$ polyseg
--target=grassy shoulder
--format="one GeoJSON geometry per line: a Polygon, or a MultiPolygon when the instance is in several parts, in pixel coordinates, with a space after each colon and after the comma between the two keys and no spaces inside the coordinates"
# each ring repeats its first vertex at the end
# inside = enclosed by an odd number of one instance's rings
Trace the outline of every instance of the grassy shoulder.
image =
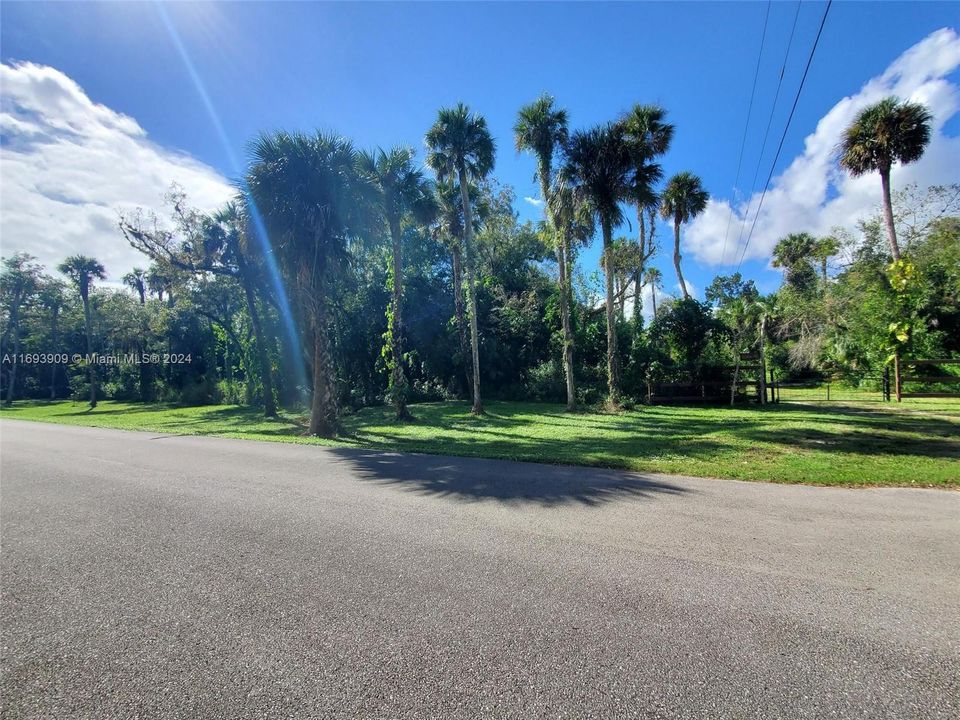
{"type": "Polygon", "coordinates": [[[490,402],[485,417],[473,417],[465,403],[452,402],[412,405],[416,421],[396,424],[388,408],[367,408],[344,418],[344,436],[333,442],[303,436],[306,419],[291,414],[269,421],[253,410],[234,406],[182,407],[104,402],[91,412],[83,402],[21,402],[0,411],[0,417],[78,425],[179,434],[218,436],[273,441],[353,446],[465,456],[473,456],[751,480],[832,485],[960,486],[960,401],[917,401],[895,407],[888,404],[782,404],[765,408],[691,407],[653,406],[616,414],[590,413],[566,414],[560,406],[532,403],[490,402]]]}

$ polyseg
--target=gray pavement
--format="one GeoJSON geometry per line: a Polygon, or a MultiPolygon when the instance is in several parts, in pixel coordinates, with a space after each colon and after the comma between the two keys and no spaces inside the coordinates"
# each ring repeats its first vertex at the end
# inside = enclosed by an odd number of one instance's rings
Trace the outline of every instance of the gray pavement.
{"type": "Polygon", "coordinates": [[[2,717],[7,718],[893,718],[960,718],[960,492],[904,489],[857,490],[743,483],[506,462],[103,430],[3,420],[0,424],[0,581],[2,585],[2,717]]]}

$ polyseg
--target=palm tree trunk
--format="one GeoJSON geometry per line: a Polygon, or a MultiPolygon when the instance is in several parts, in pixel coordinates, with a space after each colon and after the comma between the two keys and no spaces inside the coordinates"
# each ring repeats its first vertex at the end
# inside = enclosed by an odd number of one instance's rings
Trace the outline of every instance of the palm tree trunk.
{"type": "Polygon", "coordinates": [[[402,257],[401,234],[399,223],[392,219],[390,226],[392,245],[392,305],[389,320],[390,350],[392,358],[390,389],[397,420],[407,419],[411,416],[407,409],[407,383],[403,366],[403,348],[401,306],[402,302],[402,257]]]}
{"type": "Polygon", "coordinates": [[[892,256],[894,261],[900,260],[900,251],[897,240],[893,215],[890,185],[890,168],[882,169],[881,167],[880,172],[882,188],[883,212],[892,256]]]}
{"type": "Polygon", "coordinates": [[[313,343],[313,391],[309,434],[329,438],[334,436],[338,429],[336,400],[333,385],[333,364],[330,354],[327,327],[327,313],[326,300],[322,295],[322,281],[315,301],[313,343]]]}
{"type": "Polygon", "coordinates": [[[760,376],[761,404],[765,405],[767,401],[767,394],[766,377],[767,371],[765,359],[765,338],[766,316],[762,316],[760,321],[759,342],[760,367],[761,371],[760,376]]]}
{"type": "Polygon", "coordinates": [[[272,372],[259,314],[256,307],[254,287],[245,258],[238,252],[239,273],[244,292],[247,309],[250,319],[255,341],[263,393],[264,415],[268,417],[276,417],[277,413],[272,384],[272,372]]]}
{"type": "Polygon", "coordinates": [[[656,282],[651,282],[651,292],[652,306],[653,318],[655,319],[657,311],[656,300],[656,282]]]}
{"type": "Polygon", "coordinates": [[[606,290],[607,352],[608,385],[609,405],[616,406],[619,402],[619,378],[614,287],[614,276],[612,242],[612,226],[608,218],[604,217],[601,222],[603,235],[606,290]]]}
{"type": "Polygon", "coordinates": [[[573,336],[571,320],[571,297],[568,286],[569,276],[567,265],[567,251],[568,243],[566,230],[559,227],[550,210],[550,187],[551,167],[546,158],[542,158],[539,167],[539,174],[541,186],[541,194],[544,201],[546,220],[553,228],[557,238],[556,249],[558,264],[561,325],[563,336],[562,360],[565,378],[567,399],[566,410],[571,413],[576,410],[576,393],[573,363],[573,336]]]}
{"type": "Polygon", "coordinates": [[[731,408],[735,403],[735,397],[741,362],[739,347],[739,342],[740,340],[739,333],[734,335],[734,345],[735,363],[733,377],[730,390],[730,402],[731,408]]]}
{"type": "Polygon", "coordinates": [[[462,256],[459,244],[455,242],[452,247],[452,260],[453,288],[455,307],[455,314],[459,337],[460,349],[466,381],[466,387],[468,394],[472,386],[472,376],[471,367],[467,360],[470,353],[467,337],[467,331],[464,307],[464,298],[462,284],[462,256]]]}
{"type": "Polygon", "coordinates": [[[478,415],[483,413],[480,391],[480,375],[477,312],[475,270],[473,240],[472,213],[468,193],[468,180],[465,166],[461,160],[458,169],[461,199],[464,216],[465,255],[468,287],[468,308],[470,325],[472,364],[473,403],[471,412],[478,415]]]}
{"type": "Polygon", "coordinates": [[[680,241],[680,223],[679,218],[674,218],[675,243],[673,259],[678,279],[683,296],[685,300],[690,298],[683,276],[681,266],[680,241]]]}
{"type": "Polygon", "coordinates": [[[85,327],[87,351],[90,392],[90,409],[95,408],[97,404],[97,389],[96,364],[92,356],[92,326],[89,297],[82,297],[84,309],[85,327]]]}
{"type": "MultiPolygon", "coordinates": [[[[560,297],[561,320],[563,336],[563,364],[566,383],[567,403],[566,407],[567,411],[576,411],[576,398],[575,381],[573,367],[573,336],[570,315],[569,297],[567,287],[567,273],[565,251],[565,240],[561,240],[557,248],[558,265],[560,281],[559,293],[560,297]]],[[[564,237],[566,233],[561,233],[564,237]]]]}
{"type": "Polygon", "coordinates": [[[638,202],[637,207],[638,233],[638,242],[640,254],[640,262],[633,275],[634,291],[634,303],[632,316],[635,323],[639,322],[642,312],[641,282],[643,275],[646,252],[646,242],[645,221],[643,213],[643,207],[638,202]]]}
{"type": "MultiPolygon", "coordinates": [[[[51,314],[51,348],[52,354],[57,355],[58,339],[59,306],[53,306],[51,314]]],[[[56,380],[58,363],[54,362],[51,365],[50,396],[51,401],[56,399],[56,380]]]]}

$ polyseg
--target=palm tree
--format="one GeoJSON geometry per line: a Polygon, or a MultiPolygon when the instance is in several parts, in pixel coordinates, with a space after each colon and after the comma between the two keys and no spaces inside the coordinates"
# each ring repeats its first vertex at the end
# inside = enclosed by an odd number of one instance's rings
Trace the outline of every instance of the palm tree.
{"type": "Polygon", "coordinates": [[[411,148],[397,147],[387,152],[380,149],[373,153],[360,153],[360,169],[375,189],[375,211],[389,231],[392,247],[392,260],[389,272],[389,281],[392,292],[391,305],[388,315],[388,329],[391,372],[389,392],[394,405],[397,419],[407,419],[411,416],[407,408],[407,381],[403,366],[403,342],[402,303],[403,293],[402,224],[411,221],[421,226],[429,224],[437,211],[431,184],[414,164],[415,153],[411,148]]]}
{"type": "Polygon", "coordinates": [[[805,291],[813,287],[816,283],[816,274],[811,261],[815,256],[818,241],[811,234],[804,232],[790,234],[778,240],[773,250],[772,257],[772,267],[785,268],[785,280],[786,284],[800,291],[805,291]]]}
{"type": "Polygon", "coordinates": [[[124,275],[121,281],[138,295],[141,305],[145,304],[147,285],[147,274],[142,268],[136,267],[130,272],[124,275]]]}
{"type": "Polygon", "coordinates": [[[247,185],[253,200],[263,217],[273,250],[292,290],[296,293],[303,311],[304,329],[311,346],[313,389],[309,433],[326,437],[334,436],[339,428],[334,369],[331,357],[329,335],[329,294],[331,282],[342,269],[347,258],[347,245],[350,238],[362,234],[370,188],[357,171],[358,157],[353,145],[342,137],[321,133],[311,134],[278,132],[258,137],[250,146],[251,163],[247,176],[247,185]]]}
{"type": "Polygon", "coordinates": [[[925,106],[919,103],[901,102],[895,97],[889,97],[860,111],[851,124],[844,132],[839,146],[840,156],[840,165],[856,177],[869,172],[878,171],[881,179],[883,210],[891,253],[895,261],[900,259],[900,251],[896,236],[891,200],[890,173],[893,163],[907,164],[918,160],[923,154],[930,139],[932,116],[925,106]]]}
{"type": "Polygon", "coordinates": [[[652,309],[653,313],[651,317],[655,318],[657,313],[656,298],[656,289],[662,286],[662,274],[659,269],[652,267],[645,270],[643,278],[643,283],[650,286],[651,290],[652,309]]]}
{"type": "Polygon", "coordinates": [[[165,292],[172,297],[170,292],[172,281],[168,273],[167,273],[154,264],[150,268],[146,273],[145,280],[148,289],[152,292],[156,294],[159,301],[163,302],[165,292]]]}
{"type": "Polygon", "coordinates": [[[674,252],[673,259],[678,279],[684,299],[690,298],[682,273],[680,247],[680,226],[700,214],[706,207],[709,197],[708,192],[703,189],[701,181],[699,177],[689,172],[682,172],[675,175],[669,180],[661,198],[660,215],[665,219],[672,219],[674,224],[674,252]]]}
{"type": "MultiPolygon", "coordinates": [[[[102,280],[106,278],[105,269],[101,263],[93,258],[81,255],[74,255],[69,257],[58,266],[58,270],[69,278],[78,290],[84,309],[84,313],[87,356],[91,355],[93,351],[91,310],[89,292],[95,280],[102,280]]],[[[95,408],[97,404],[97,389],[96,362],[91,362],[92,358],[88,358],[88,366],[90,389],[90,409],[95,408]]]]}
{"type": "MultiPolygon", "coordinates": [[[[566,110],[554,108],[554,98],[544,93],[536,100],[520,109],[514,131],[517,151],[528,151],[535,155],[537,162],[536,177],[539,181],[548,229],[559,240],[560,233],[550,202],[550,192],[553,181],[553,160],[555,151],[565,145],[568,140],[567,115],[566,110]]],[[[567,265],[569,260],[564,242],[558,241],[555,248],[558,262],[561,320],[564,341],[563,348],[563,361],[567,394],[567,411],[576,410],[576,401],[573,359],[573,334],[570,313],[570,294],[567,287],[568,277],[567,265]]]]}
{"type": "Polygon", "coordinates": [[[828,260],[839,252],[840,244],[837,238],[830,236],[819,238],[815,243],[811,256],[820,262],[821,278],[825,285],[827,281],[827,268],[828,260]]]}
{"type": "Polygon", "coordinates": [[[758,341],[760,361],[760,382],[761,404],[767,404],[767,369],[765,351],[765,341],[768,324],[775,316],[777,311],[776,300],[776,295],[757,297],[754,302],[756,318],[758,323],[758,341]]]}
{"type": "Polygon", "coordinates": [[[455,173],[458,179],[464,218],[464,237],[468,290],[468,305],[471,340],[473,395],[472,414],[483,414],[480,392],[479,347],[477,316],[473,218],[468,190],[470,181],[481,181],[494,167],[495,145],[484,118],[476,114],[472,114],[462,102],[455,107],[440,109],[436,121],[426,134],[425,141],[429,150],[428,163],[437,173],[441,180],[455,173]]]}
{"type": "MultiPolygon", "coordinates": [[[[63,282],[52,277],[45,277],[40,290],[40,301],[43,307],[50,312],[50,351],[52,355],[57,353],[59,342],[59,317],[66,303],[65,287],[63,282]]],[[[56,400],[56,383],[58,363],[54,362],[51,366],[50,391],[50,400],[56,400]]]]}
{"type": "MultiPolygon", "coordinates": [[[[459,188],[454,182],[438,184],[435,189],[437,206],[437,214],[434,229],[435,237],[448,246],[451,253],[452,288],[454,299],[456,321],[459,339],[461,357],[466,380],[467,393],[472,391],[472,377],[471,366],[467,359],[470,355],[467,326],[464,309],[464,298],[462,285],[463,273],[463,209],[459,193],[459,188]]],[[[478,223],[474,220],[475,232],[478,223]]]]}
{"type": "Polygon", "coordinates": [[[586,201],[599,221],[602,230],[606,283],[607,359],[609,403],[615,407],[620,399],[619,372],[615,310],[613,253],[611,252],[613,228],[624,219],[619,202],[626,197],[632,161],[622,128],[619,124],[607,124],[573,134],[567,149],[567,164],[563,172],[571,183],[574,192],[586,201]]]}
{"type": "Polygon", "coordinates": [[[635,205],[638,225],[639,262],[633,273],[633,279],[635,294],[634,317],[639,319],[642,308],[641,293],[641,281],[646,263],[656,252],[655,239],[655,219],[660,200],[654,186],[663,178],[662,166],[655,160],[667,152],[671,144],[675,129],[673,124],[665,122],[666,110],[659,105],[636,105],[621,120],[633,160],[633,171],[629,182],[628,197],[635,205]]]}

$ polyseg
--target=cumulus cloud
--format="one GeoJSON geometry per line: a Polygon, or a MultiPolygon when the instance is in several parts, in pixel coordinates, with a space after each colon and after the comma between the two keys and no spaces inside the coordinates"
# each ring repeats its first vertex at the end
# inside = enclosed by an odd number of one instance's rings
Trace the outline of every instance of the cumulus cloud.
{"type": "MultiPolygon", "coordinates": [[[[898,189],[916,181],[921,187],[957,182],[960,165],[960,137],[947,136],[943,129],[946,122],[960,110],[960,88],[947,77],[960,66],[960,38],[955,30],[944,28],[931,34],[898,57],[882,74],[867,81],[856,94],[842,99],[819,121],[813,133],[806,137],[803,150],[780,175],[774,178],[764,200],[745,259],[768,259],[777,240],[790,232],[807,231],[818,235],[827,233],[834,227],[855,228],[858,220],[873,213],[882,199],[879,178],[873,174],[853,178],[838,169],[834,151],[843,130],[862,108],[890,95],[925,104],[934,116],[930,146],[920,161],[906,166],[894,165],[891,184],[898,189]]],[[[737,262],[744,248],[736,246],[741,227],[745,223],[743,235],[745,243],[760,199],[760,192],[743,201],[711,200],[705,212],[691,223],[685,235],[684,248],[700,262],[712,265],[737,262]],[[728,224],[730,229],[724,257],[723,250],[728,224]]]]}
{"type": "Polygon", "coordinates": [[[92,101],[75,81],[52,67],[26,63],[0,66],[0,186],[0,243],[5,256],[24,250],[36,256],[51,270],[67,255],[81,253],[98,257],[114,282],[134,265],[145,265],[146,259],[128,245],[117,229],[118,213],[140,207],[161,211],[164,195],[174,181],[182,187],[193,205],[209,211],[228,199],[233,192],[227,180],[212,168],[185,154],[155,144],[135,119],[92,101]]]}
{"type": "Polygon", "coordinates": [[[541,199],[529,196],[525,196],[524,199],[527,203],[535,207],[539,208],[543,206],[545,202],[541,199]]]}

